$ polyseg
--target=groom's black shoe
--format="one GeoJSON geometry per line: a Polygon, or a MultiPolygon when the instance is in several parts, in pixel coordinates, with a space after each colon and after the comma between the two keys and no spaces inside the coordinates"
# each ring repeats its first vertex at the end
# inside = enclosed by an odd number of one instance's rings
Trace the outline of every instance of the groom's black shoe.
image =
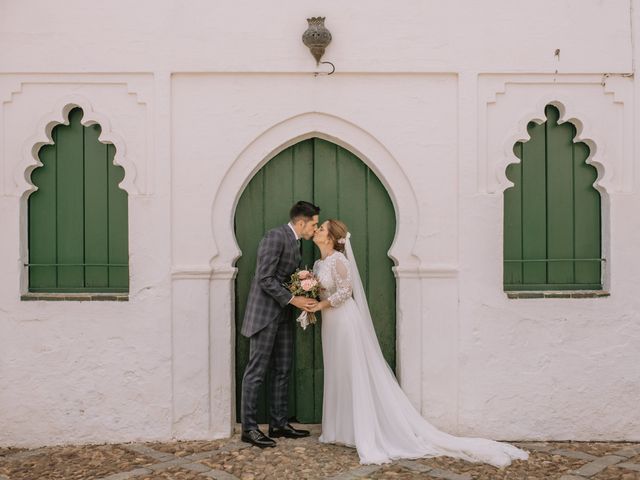
{"type": "Polygon", "coordinates": [[[296,429],[289,424],[284,425],[286,426],[280,428],[274,427],[269,426],[269,436],[275,438],[281,437],[294,438],[299,438],[306,437],[310,435],[310,431],[300,429],[296,429]]]}
{"type": "Polygon", "coordinates": [[[243,431],[241,437],[242,441],[256,446],[260,448],[272,447],[276,447],[276,442],[262,433],[259,429],[251,429],[253,430],[243,431]]]}

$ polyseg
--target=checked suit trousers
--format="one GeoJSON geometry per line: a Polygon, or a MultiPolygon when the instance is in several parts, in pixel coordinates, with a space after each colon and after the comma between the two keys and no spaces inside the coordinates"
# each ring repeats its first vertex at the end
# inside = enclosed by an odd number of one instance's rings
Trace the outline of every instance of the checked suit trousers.
{"type": "Polygon", "coordinates": [[[270,397],[270,425],[274,427],[282,427],[288,422],[288,388],[289,376],[292,365],[294,338],[294,323],[290,317],[290,307],[286,307],[276,319],[254,335],[250,337],[250,349],[249,360],[243,377],[242,386],[241,418],[243,431],[257,428],[257,410],[258,392],[268,370],[271,374],[270,397]]]}

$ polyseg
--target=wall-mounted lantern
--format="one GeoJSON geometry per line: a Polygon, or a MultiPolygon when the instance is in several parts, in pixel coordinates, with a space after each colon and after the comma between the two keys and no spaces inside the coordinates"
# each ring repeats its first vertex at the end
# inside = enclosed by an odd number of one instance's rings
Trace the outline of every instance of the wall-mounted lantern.
{"type": "Polygon", "coordinates": [[[303,33],[302,38],[303,43],[309,48],[318,65],[320,64],[320,60],[324,53],[326,48],[332,40],[331,34],[324,24],[325,18],[327,17],[313,17],[307,19],[308,23],[308,29],[303,33]]]}

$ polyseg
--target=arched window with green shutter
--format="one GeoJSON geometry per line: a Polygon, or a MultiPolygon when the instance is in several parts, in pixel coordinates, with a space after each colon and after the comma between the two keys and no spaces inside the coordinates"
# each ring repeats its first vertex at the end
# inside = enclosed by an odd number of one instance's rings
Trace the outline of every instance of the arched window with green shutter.
{"type": "Polygon", "coordinates": [[[515,185],[504,192],[504,287],[505,291],[528,290],[598,290],[602,289],[601,228],[601,200],[599,192],[593,186],[597,176],[597,170],[586,162],[590,152],[589,147],[583,142],[574,143],[577,128],[569,122],[558,124],[559,110],[549,104],[545,109],[546,121],[540,124],[531,121],[528,126],[529,141],[514,144],[514,153],[521,161],[507,167],[507,176],[515,185]]]}
{"type": "Polygon", "coordinates": [[[33,171],[31,179],[37,190],[29,196],[28,204],[29,292],[127,292],[129,288],[128,245],[128,220],[127,193],[117,186],[124,179],[124,169],[113,164],[115,145],[99,142],[100,125],[82,126],[83,110],[75,107],[69,114],[69,125],[57,125],[52,132],[53,144],[43,146],[38,153],[42,166],[33,171]]]}

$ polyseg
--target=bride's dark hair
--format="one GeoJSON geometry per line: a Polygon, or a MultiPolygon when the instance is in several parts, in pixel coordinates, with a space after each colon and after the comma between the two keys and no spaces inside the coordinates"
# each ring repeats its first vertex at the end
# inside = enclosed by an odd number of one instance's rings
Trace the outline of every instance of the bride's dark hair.
{"type": "Polygon", "coordinates": [[[328,228],[327,228],[329,237],[333,242],[333,248],[337,251],[344,253],[345,249],[346,238],[348,231],[346,224],[339,220],[335,219],[328,219],[328,228]]]}

